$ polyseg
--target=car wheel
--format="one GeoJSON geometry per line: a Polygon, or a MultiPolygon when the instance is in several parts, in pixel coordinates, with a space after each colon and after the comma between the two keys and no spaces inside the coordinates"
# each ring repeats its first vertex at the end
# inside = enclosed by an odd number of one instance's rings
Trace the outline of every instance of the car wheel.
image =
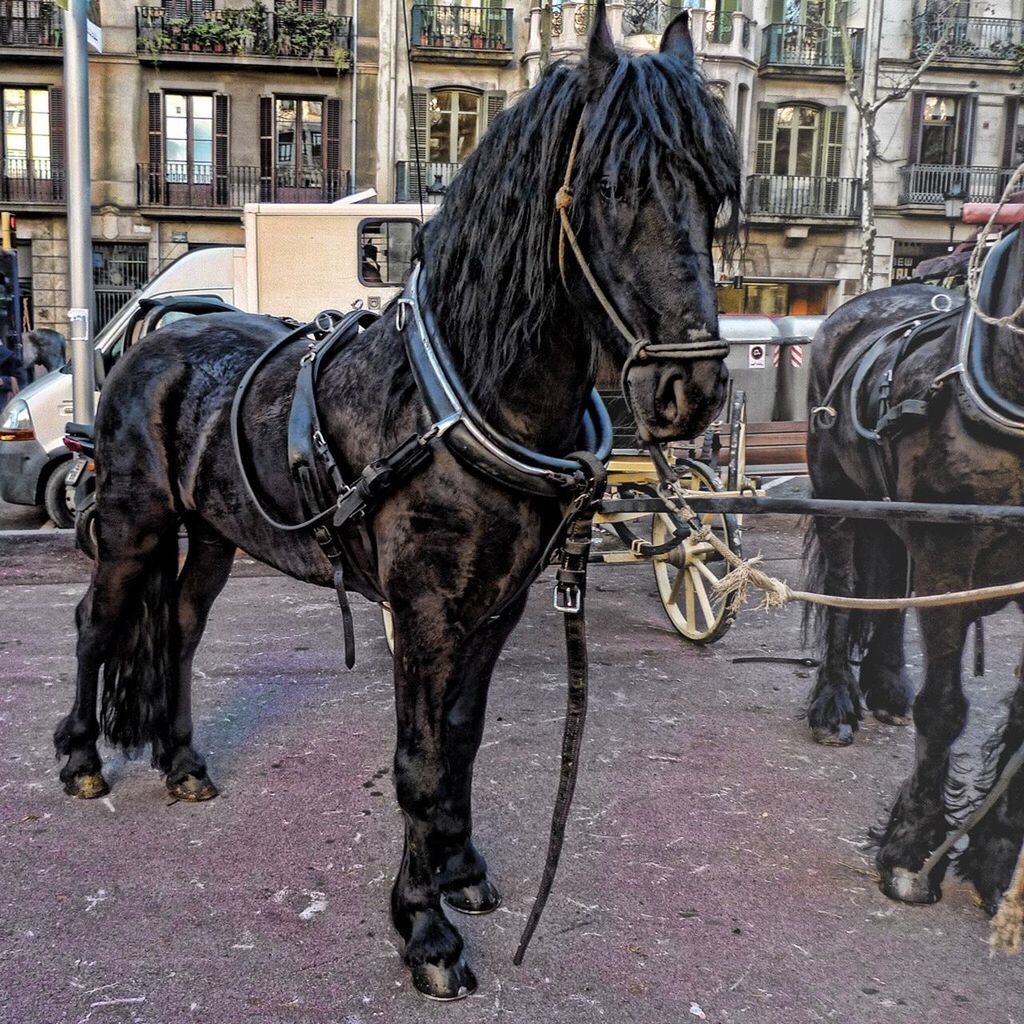
{"type": "Polygon", "coordinates": [[[47,513],[58,528],[71,528],[74,524],[74,508],[73,499],[68,493],[66,482],[67,476],[72,466],[72,459],[64,461],[53,470],[46,482],[44,494],[44,505],[47,513]]]}

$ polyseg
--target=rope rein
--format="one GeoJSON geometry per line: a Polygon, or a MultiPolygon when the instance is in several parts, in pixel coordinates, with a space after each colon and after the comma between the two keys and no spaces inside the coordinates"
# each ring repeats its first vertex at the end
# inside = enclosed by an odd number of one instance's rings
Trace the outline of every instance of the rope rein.
{"type": "Polygon", "coordinates": [[[979,233],[969,259],[967,275],[968,281],[968,294],[973,312],[980,319],[991,326],[1004,327],[1023,337],[1024,329],[1015,323],[1024,313],[1024,299],[1011,314],[1000,317],[993,317],[981,309],[978,302],[978,295],[985,252],[985,243],[999,213],[1024,177],[1024,162],[1017,168],[1009,180],[998,204],[986,223],[979,233]]]}

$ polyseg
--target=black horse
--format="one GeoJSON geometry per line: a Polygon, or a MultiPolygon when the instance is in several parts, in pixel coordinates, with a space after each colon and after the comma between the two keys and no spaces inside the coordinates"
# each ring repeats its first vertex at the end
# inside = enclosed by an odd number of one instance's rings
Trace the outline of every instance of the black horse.
{"type": "MultiPolygon", "coordinates": [[[[882,289],[849,301],[824,322],[815,341],[811,365],[808,462],[815,497],[1009,505],[1024,505],[1024,338],[1007,328],[984,325],[952,294],[923,284],[882,289]]],[[[865,705],[883,724],[916,724],[916,765],[898,796],[878,840],[877,861],[885,894],[909,902],[937,901],[948,859],[942,858],[926,879],[915,875],[947,834],[947,811],[956,812],[958,782],[950,779],[950,749],[965,724],[968,706],[961,682],[961,658],[970,623],[998,609],[1005,601],[920,610],[920,628],[925,652],[925,680],[916,700],[904,660],[904,613],[895,610],[866,614],[830,609],[824,615],[823,656],[806,714],[816,741],[840,746],[852,742],[865,705]],[[862,658],[856,678],[850,664],[855,650],[862,658]]],[[[910,581],[919,594],[940,594],[1024,579],[1024,549],[1019,531],[985,526],[872,523],[849,519],[815,519],[809,536],[810,576],[831,595],[902,597],[910,581]]],[[[1024,780],[1021,776],[974,831],[958,866],[992,911],[1008,885],[1024,833],[1024,780]]],[[[1024,244],[1019,230],[1004,238],[988,258],[978,305],[992,316],[1006,316],[1024,295],[1024,244]]],[[[990,775],[998,774],[1024,738],[1024,682],[1011,700],[1006,728],[992,741],[990,775]]]]}
{"type": "MultiPolygon", "coordinates": [[[[592,271],[622,318],[648,343],[693,345],[718,336],[711,249],[718,211],[739,196],[739,161],[732,128],[696,67],[685,14],[668,26],[658,53],[631,60],[616,53],[600,4],[584,65],[554,65],[535,88],[499,117],[455,180],[422,239],[422,266],[429,279],[426,298],[466,389],[492,429],[524,447],[552,455],[572,451],[594,377],[598,338],[609,360],[622,367],[630,355],[571,257],[559,271],[559,218],[554,204],[580,127],[572,169],[570,218],[592,271]]],[[[98,558],[90,588],[78,608],[77,693],[74,707],[54,735],[67,792],[87,798],[107,791],[96,743],[98,673],[105,665],[102,722],[107,739],[130,747],[148,743],[173,795],[201,800],[217,793],[192,742],[191,664],[212,604],[228,578],[236,547],[296,578],[331,587],[333,566],[309,531],[279,533],[257,514],[232,451],[228,413],[246,368],[291,329],[273,318],[229,313],[194,317],[156,332],[121,361],[106,383],[96,425],[98,473],[95,520],[98,558]],[[179,574],[177,535],[181,521],[188,531],[188,555],[179,574]]],[[[392,894],[392,913],[416,987],[434,998],[457,998],[475,987],[459,934],[442,913],[441,900],[466,913],[492,911],[500,901],[471,838],[471,783],[492,669],[526,602],[523,588],[565,510],[559,501],[505,489],[467,469],[435,438],[430,461],[368,517],[365,546],[353,530],[345,545],[347,586],[372,600],[389,602],[395,620],[396,791],[405,819],[405,849],[392,894]]],[[[429,424],[403,345],[404,306],[398,303],[324,365],[318,389],[323,433],[350,481],[365,466],[429,424]]],[[[239,426],[256,491],[279,518],[298,523],[304,513],[290,476],[286,439],[291,398],[305,342],[297,339],[268,360],[241,403],[239,426]]],[[[646,362],[631,360],[623,377],[644,433],[654,439],[693,437],[710,421],[722,403],[727,375],[720,351],[712,357],[646,362]]]]}

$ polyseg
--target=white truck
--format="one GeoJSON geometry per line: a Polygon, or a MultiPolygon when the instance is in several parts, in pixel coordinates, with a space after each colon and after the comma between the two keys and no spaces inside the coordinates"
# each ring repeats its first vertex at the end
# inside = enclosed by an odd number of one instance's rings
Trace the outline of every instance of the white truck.
{"type": "MultiPolygon", "coordinates": [[[[97,385],[125,350],[144,333],[185,314],[170,307],[165,318],[160,311],[167,300],[186,296],[211,297],[246,311],[309,319],[325,308],[348,309],[358,305],[378,311],[401,289],[413,258],[415,235],[421,225],[418,206],[359,203],[329,204],[253,204],[244,209],[245,246],[210,246],[190,251],[163,269],[103,327],[96,337],[97,385]]],[[[62,444],[66,423],[73,418],[71,375],[67,367],[46,375],[25,388],[0,412],[0,499],[16,504],[43,505],[58,527],[72,526],[74,508],[65,485],[71,454],[62,444]]]]}

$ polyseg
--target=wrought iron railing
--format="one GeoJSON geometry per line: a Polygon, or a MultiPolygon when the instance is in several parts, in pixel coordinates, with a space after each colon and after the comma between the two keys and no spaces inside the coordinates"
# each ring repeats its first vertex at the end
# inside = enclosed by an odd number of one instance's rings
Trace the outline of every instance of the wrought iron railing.
{"type": "Polygon", "coordinates": [[[431,199],[440,198],[447,189],[462,164],[456,163],[426,162],[419,166],[415,161],[399,161],[396,166],[396,202],[414,202],[431,199]]]}
{"type": "Polygon", "coordinates": [[[960,199],[978,202],[993,202],[999,199],[1013,171],[1007,168],[926,164],[911,164],[900,168],[900,185],[899,204],[942,205],[948,192],[955,191],[960,199]]]}
{"type": "Polygon", "coordinates": [[[748,180],[747,213],[804,218],[823,218],[835,220],[848,220],[860,217],[862,194],[861,180],[857,178],[807,176],[751,175],[748,180]]]}
{"type": "Polygon", "coordinates": [[[25,202],[44,203],[63,201],[65,196],[65,169],[63,163],[57,160],[16,158],[9,157],[0,161],[0,200],[15,203],[25,202]]]}
{"type": "MultiPolygon", "coordinates": [[[[730,12],[722,13],[715,11],[709,11],[706,18],[705,38],[708,44],[730,44],[734,37],[734,14],[730,12]]],[[[749,47],[751,35],[751,19],[744,15],[741,20],[742,25],[741,34],[741,46],[749,47]]]]}
{"type": "Polygon", "coordinates": [[[160,164],[138,164],[136,178],[137,202],[140,207],[172,207],[240,209],[244,204],[252,202],[332,202],[349,192],[349,172],[345,170],[328,171],[318,167],[298,168],[291,164],[279,165],[273,175],[266,175],[256,166],[233,166],[219,168],[212,164],[168,161],[160,164]]]}
{"type": "MultiPolygon", "coordinates": [[[[811,23],[775,23],[764,28],[761,65],[801,66],[819,68],[843,68],[844,62],[842,41],[844,30],[834,27],[811,23]]],[[[862,64],[863,39],[863,29],[855,28],[845,30],[849,37],[854,68],[862,64]]]]}
{"type": "Polygon", "coordinates": [[[136,7],[137,53],[155,56],[167,53],[190,52],[274,56],[332,61],[340,71],[350,68],[350,18],[326,13],[302,13],[283,6],[271,14],[255,4],[250,8],[216,10],[185,17],[172,17],[161,7],[136,7]]]}
{"type": "Polygon", "coordinates": [[[682,0],[626,0],[623,12],[623,34],[651,34],[662,32],[682,8],[682,0]]]}
{"type": "MultiPolygon", "coordinates": [[[[590,29],[596,9],[596,0],[586,0],[586,2],[576,3],[571,10],[572,24],[572,29],[577,37],[584,37],[590,29]]],[[[558,37],[562,35],[565,23],[565,5],[561,0],[552,6],[551,15],[552,36],[558,37]]]]}
{"type": "Polygon", "coordinates": [[[1016,60],[1024,42],[1024,21],[1004,18],[978,18],[928,10],[914,18],[912,52],[914,57],[923,58],[937,46],[942,45],[937,59],[952,58],[974,60],[1016,60]]]}
{"type": "Polygon", "coordinates": [[[472,7],[416,4],[412,7],[411,44],[417,47],[452,50],[512,50],[514,43],[513,9],[508,8],[472,7]]]}
{"type": "Polygon", "coordinates": [[[59,48],[62,44],[62,21],[59,8],[48,0],[7,0],[0,8],[0,47],[26,47],[59,48]]]}

